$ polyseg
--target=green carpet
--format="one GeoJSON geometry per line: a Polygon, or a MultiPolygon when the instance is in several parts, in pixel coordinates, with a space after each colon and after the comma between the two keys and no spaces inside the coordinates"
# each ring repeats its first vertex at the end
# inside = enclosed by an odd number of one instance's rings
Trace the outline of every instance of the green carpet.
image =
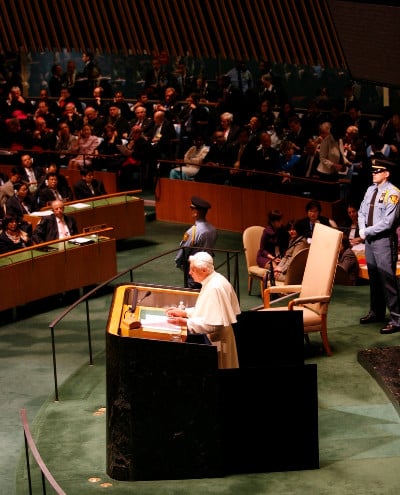
{"type": "MultiPolygon", "coordinates": [[[[377,331],[377,326],[360,327],[358,319],[368,300],[368,287],[335,287],[334,296],[329,315],[329,335],[334,354],[330,359],[321,353],[306,361],[318,363],[320,450],[320,470],[240,475],[217,479],[145,482],[120,482],[110,479],[105,472],[105,412],[105,352],[96,354],[95,366],[83,366],[65,381],[60,390],[61,402],[46,401],[36,418],[33,428],[38,446],[49,468],[66,493],[84,495],[107,488],[102,483],[110,484],[106,493],[147,495],[154,494],[229,494],[233,495],[256,494],[305,494],[311,492],[321,494],[345,493],[360,494],[394,494],[400,488],[400,482],[396,469],[400,456],[400,421],[398,415],[379,386],[357,362],[357,351],[366,346],[382,346],[397,342],[396,336],[381,336],[377,331]],[[90,478],[99,479],[90,483],[90,478]]],[[[26,475],[22,460],[18,468],[17,494],[26,492],[26,475]]],[[[320,349],[318,335],[312,335],[313,347],[320,349]]],[[[297,406],[293,403],[293,416],[297,406]]]]}
{"type": "MultiPolygon", "coordinates": [[[[1,494],[27,494],[27,482],[19,413],[21,406],[26,408],[35,440],[42,456],[55,478],[68,495],[84,495],[97,492],[118,494],[133,493],[137,495],[179,494],[288,495],[348,493],[353,494],[398,494],[400,484],[397,468],[400,458],[400,419],[394,408],[378,384],[356,360],[359,349],[398,345],[398,335],[380,336],[379,325],[360,326],[358,320],[368,309],[368,286],[348,287],[335,286],[328,321],[329,337],[334,355],[329,358],[322,353],[318,334],[311,335],[312,345],[306,361],[318,365],[320,470],[252,474],[213,479],[146,482],[120,482],[110,479],[106,474],[105,415],[105,373],[104,334],[111,293],[91,300],[94,366],[88,366],[84,308],[78,308],[57,328],[56,337],[61,402],[54,403],[50,340],[48,324],[61,310],[56,308],[38,314],[26,315],[25,319],[3,325],[0,343],[0,380],[5,401],[0,404],[1,418],[2,454],[0,458],[1,494]]],[[[120,242],[118,248],[118,266],[120,270],[174,247],[181,236],[185,226],[152,221],[147,227],[144,238],[120,242]]],[[[181,285],[181,274],[173,267],[173,255],[151,267],[140,269],[135,275],[135,281],[181,285]]],[[[247,296],[247,278],[243,254],[240,260],[241,308],[247,310],[262,303],[255,287],[253,296],[247,296]]],[[[219,232],[218,248],[241,249],[241,235],[227,232],[219,232]]],[[[41,483],[36,471],[33,476],[35,488],[41,483]]],[[[296,403],[291,413],[296,414],[296,403]]]]}

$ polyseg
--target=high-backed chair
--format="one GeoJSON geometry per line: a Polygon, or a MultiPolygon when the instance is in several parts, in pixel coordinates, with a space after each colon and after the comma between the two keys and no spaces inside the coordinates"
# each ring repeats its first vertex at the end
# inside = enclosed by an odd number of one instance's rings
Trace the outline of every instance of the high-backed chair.
{"type": "Polygon", "coordinates": [[[319,332],[327,355],[333,355],[328,341],[327,324],[327,316],[341,243],[342,234],[339,230],[316,223],[313,233],[312,239],[301,285],[288,285],[274,286],[266,288],[263,295],[264,307],[263,311],[282,310],[282,307],[270,308],[270,293],[298,294],[288,303],[287,310],[301,310],[303,314],[304,332],[306,341],[309,341],[308,334],[312,332],[319,332]]]}
{"type": "Polygon", "coordinates": [[[253,279],[258,280],[260,285],[260,292],[262,296],[264,285],[264,280],[267,270],[258,266],[256,260],[264,227],[260,226],[250,226],[244,230],[242,237],[244,250],[248,273],[248,293],[251,294],[253,279]]]}
{"type": "Polygon", "coordinates": [[[295,254],[292,259],[287,270],[286,275],[284,281],[276,281],[276,285],[286,285],[301,284],[309,252],[309,247],[302,249],[295,254]]]}

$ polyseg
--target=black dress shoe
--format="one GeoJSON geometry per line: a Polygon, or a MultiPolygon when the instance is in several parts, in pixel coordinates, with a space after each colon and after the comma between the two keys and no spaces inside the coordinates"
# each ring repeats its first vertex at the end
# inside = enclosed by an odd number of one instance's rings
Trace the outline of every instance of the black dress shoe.
{"type": "Polygon", "coordinates": [[[389,322],[385,327],[380,330],[380,333],[384,335],[389,334],[395,333],[400,331],[400,326],[397,326],[392,323],[389,322]]]}
{"type": "Polygon", "coordinates": [[[383,317],[379,317],[372,313],[369,313],[369,314],[361,318],[360,319],[360,324],[367,324],[380,322],[384,321],[384,319],[383,317]]]}

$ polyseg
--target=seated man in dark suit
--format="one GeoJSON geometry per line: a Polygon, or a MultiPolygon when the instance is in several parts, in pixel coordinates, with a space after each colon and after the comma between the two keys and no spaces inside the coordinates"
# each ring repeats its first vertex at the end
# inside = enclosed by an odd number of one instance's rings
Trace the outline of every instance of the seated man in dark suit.
{"type": "Polygon", "coordinates": [[[78,234],[77,224],[75,218],[70,216],[64,215],[64,203],[60,200],[54,200],[51,204],[53,213],[48,216],[42,217],[33,232],[32,236],[32,240],[34,244],[60,239],[62,239],[78,234]]]}
{"type": "Polygon", "coordinates": [[[89,167],[83,167],[80,172],[82,178],[73,186],[75,198],[78,199],[85,199],[108,194],[106,193],[103,182],[97,179],[94,179],[93,169],[89,167]]]}

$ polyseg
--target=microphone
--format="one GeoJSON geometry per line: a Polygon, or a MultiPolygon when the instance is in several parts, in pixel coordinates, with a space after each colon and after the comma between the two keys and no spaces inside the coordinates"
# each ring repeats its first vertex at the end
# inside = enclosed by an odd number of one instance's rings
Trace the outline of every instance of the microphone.
{"type": "Polygon", "coordinates": [[[151,295],[151,291],[148,290],[139,300],[138,297],[138,290],[136,289],[134,289],[133,299],[132,301],[132,305],[129,311],[133,313],[136,310],[137,304],[141,303],[143,300],[151,295]]]}

